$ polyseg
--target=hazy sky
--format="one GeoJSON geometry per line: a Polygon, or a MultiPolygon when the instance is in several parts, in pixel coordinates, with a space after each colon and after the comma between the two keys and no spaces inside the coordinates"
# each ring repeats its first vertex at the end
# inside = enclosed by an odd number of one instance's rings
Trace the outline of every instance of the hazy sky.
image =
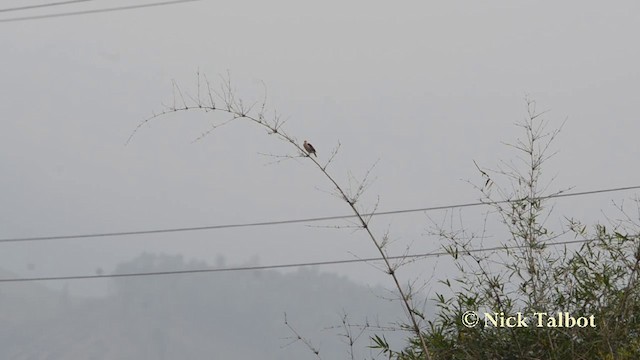
{"type": "MultiPolygon", "coordinates": [[[[344,183],[350,170],[357,178],[379,159],[372,174],[376,179],[363,205],[371,208],[380,195],[380,211],[477,201],[478,195],[464,180],[479,180],[472,159],[489,167],[513,155],[500,141],[513,141],[519,130],[512,124],[525,117],[525,95],[535,99],[554,127],[568,119],[555,147],[559,151],[545,174],[558,175],[553,190],[573,186],[578,191],[640,184],[637,148],[640,125],[638,121],[640,5],[635,1],[491,1],[386,2],[202,1],[170,6],[18,22],[0,22],[0,45],[3,50],[0,66],[0,238],[171,228],[348,214],[348,207],[328,194],[331,185],[305,159],[276,165],[259,153],[285,154],[287,148],[253,125],[242,121],[221,128],[200,142],[190,143],[213,122],[225,119],[211,114],[180,114],[165,117],[142,129],[127,147],[124,142],[139,122],[172,101],[172,79],[180,83],[183,90],[194,92],[197,70],[214,80],[229,71],[241,98],[259,99],[266,83],[271,104],[286,120],[289,133],[312,142],[323,160],[339,140],[343,144],[333,172],[344,183]]],[[[231,265],[257,259],[261,265],[375,256],[375,250],[360,232],[295,225],[135,236],[1,244],[0,264],[25,276],[93,274],[98,267],[110,272],[117,262],[132,258],[142,251],[176,253],[213,262],[222,255],[231,265]]],[[[410,242],[416,253],[440,248],[438,240],[425,235],[428,221],[424,214],[378,217],[375,231],[389,229],[399,252],[410,242]]],[[[560,214],[596,219],[612,200],[631,197],[629,192],[561,201],[560,214]]],[[[64,7],[43,8],[36,11],[0,13],[0,19],[144,3],[140,1],[93,1],[64,7]]],[[[370,283],[385,277],[366,264],[323,267],[370,283]]],[[[97,282],[73,282],[72,292],[95,291],[97,282]]],[[[426,278],[445,260],[431,260],[420,264],[426,278]]],[[[2,8],[25,5],[26,1],[2,1],[2,8]]],[[[470,224],[477,223],[476,212],[465,214],[470,224]]],[[[444,213],[429,213],[439,219],[444,213]]]]}

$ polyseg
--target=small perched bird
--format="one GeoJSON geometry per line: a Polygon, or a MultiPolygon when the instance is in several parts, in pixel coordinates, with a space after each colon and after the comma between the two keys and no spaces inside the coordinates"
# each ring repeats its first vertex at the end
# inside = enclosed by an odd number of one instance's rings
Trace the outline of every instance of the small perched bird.
{"type": "Polygon", "coordinates": [[[310,156],[312,154],[317,157],[315,148],[309,143],[305,140],[303,144],[304,149],[309,153],[310,156]]]}

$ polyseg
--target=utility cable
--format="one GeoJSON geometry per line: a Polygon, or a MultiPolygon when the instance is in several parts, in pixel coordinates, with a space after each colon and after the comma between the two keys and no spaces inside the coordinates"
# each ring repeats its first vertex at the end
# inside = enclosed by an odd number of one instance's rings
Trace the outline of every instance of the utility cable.
{"type": "MultiPolygon", "coordinates": [[[[189,274],[243,271],[252,271],[298,267],[319,266],[379,261],[384,259],[380,257],[373,258],[362,258],[311,262],[255,266],[247,266],[223,268],[207,268],[183,270],[143,272],[121,273],[102,275],[83,275],[61,276],[18,278],[10,278],[0,279],[0,283],[42,281],[72,280],[133,277],[159,276],[189,274]]],[[[526,247],[528,245],[515,245],[511,246],[498,246],[486,248],[460,250],[459,255],[464,256],[471,253],[502,250],[509,250],[526,247]]],[[[413,254],[397,256],[388,256],[387,259],[392,260],[436,257],[450,255],[445,251],[417,254],[413,254]]],[[[546,246],[556,246],[591,242],[599,240],[597,239],[582,239],[548,243],[544,244],[546,246]]]]}
{"type": "MultiPolygon", "coordinates": [[[[234,228],[278,225],[298,223],[303,223],[342,219],[354,218],[358,215],[338,215],[332,216],[259,222],[189,227],[131,231],[96,233],[91,233],[68,235],[10,238],[0,239],[0,243],[32,241],[44,241],[85,238],[107,237],[165,233],[211,230],[234,228]]],[[[517,202],[521,200],[507,200],[490,202],[486,201],[449,205],[387,211],[363,214],[360,215],[363,217],[421,212],[491,205],[517,202]]],[[[601,189],[588,191],[557,194],[536,198],[542,200],[556,198],[582,196],[602,193],[623,191],[628,190],[640,189],[640,185],[635,186],[601,189]]]]}
{"type": "Polygon", "coordinates": [[[39,8],[56,6],[65,5],[75,3],[85,2],[92,1],[96,1],[94,0],[68,0],[68,1],[40,4],[23,6],[10,8],[0,9],[0,13],[4,12],[8,12],[26,10],[34,9],[39,8]]]}
{"type": "Polygon", "coordinates": [[[0,22],[14,22],[50,18],[63,17],[88,14],[109,12],[135,9],[160,6],[171,5],[190,2],[200,1],[202,0],[175,0],[171,1],[159,2],[137,5],[125,6],[81,11],[50,14],[30,16],[9,18],[5,19],[0,19],[0,22]]]}

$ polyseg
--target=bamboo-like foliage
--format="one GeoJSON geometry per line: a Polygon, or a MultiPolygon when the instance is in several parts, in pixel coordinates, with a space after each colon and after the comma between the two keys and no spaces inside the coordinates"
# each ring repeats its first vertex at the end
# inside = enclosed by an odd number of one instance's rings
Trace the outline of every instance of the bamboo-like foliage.
{"type": "MultiPolygon", "coordinates": [[[[551,182],[543,183],[543,165],[553,154],[549,149],[562,127],[550,131],[542,113],[536,111],[535,102],[527,100],[527,118],[517,124],[525,135],[509,146],[516,151],[516,161],[500,162],[495,170],[476,166],[482,179],[476,187],[493,210],[487,216],[496,215],[510,236],[503,244],[504,249],[483,253],[470,251],[487,238],[484,229],[476,234],[464,229],[464,220],[446,227],[434,222],[432,233],[447,241],[446,249],[458,267],[459,276],[440,280],[449,291],[437,294],[435,300],[439,309],[438,317],[430,322],[426,337],[433,359],[639,359],[640,354],[640,201],[636,201],[636,215],[630,215],[628,207],[618,206],[622,219],[608,220],[610,228],[598,223],[591,234],[586,225],[567,217],[565,229],[555,232],[547,226],[553,207],[548,196],[564,192],[548,193],[551,182]],[[593,316],[596,327],[537,327],[536,323],[520,328],[488,326],[482,322],[484,312],[512,315],[519,313],[537,320],[533,313],[549,313],[566,312],[574,316],[593,316]],[[558,252],[549,247],[558,237],[571,235],[587,240],[580,248],[566,248],[558,252]],[[464,313],[470,311],[477,313],[482,321],[475,327],[465,327],[461,320],[464,313]]],[[[417,359],[412,354],[419,343],[414,339],[410,347],[394,355],[395,360],[417,359]]]]}
{"type": "MultiPolygon", "coordinates": [[[[375,210],[365,215],[357,206],[360,199],[370,184],[369,179],[371,168],[361,181],[348,187],[338,183],[335,176],[328,170],[329,165],[333,162],[338,153],[340,144],[331,152],[327,160],[323,162],[316,157],[309,156],[301,142],[284,128],[285,123],[275,111],[270,116],[265,95],[263,101],[249,104],[237,97],[229,76],[221,77],[219,86],[214,86],[206,77],[197,73],[197,95],[184,93],[174,81],[173,86],[173,103],[165,106],[163,110],[140,122],[127,139],[127,144],[132,141],[137,132],[152,121],[169,114],[198,111],[219,113],[229,116],[226,120],[214,124],[193,141],[200,141],[222,126],[241,120],[248,121],[266,130],[268,134],[289,145],[296,153],[291,155],[271,155],[279,162],[297,158],[301,158],[312,163],[322,177],[329,181],[335,191],[334,195],[346,204],[356,217],[354,225],[357,229],[364,231],[382,258],[382,269],[391,279],[408,321],[407,329],[411,331],[418,340],[420,358],[430,360],[431,358],[422,329],[423,325],[420,311],[413,302],[414,295],[410,284],[404,285],[396,272],[404,261],[393,262],[387,252],[388,234],[376,235],[369,225],[375,210]]],[[[319,350],[313,347],[310,342],[297,334],[294,335],[302,341],[316,357],[320,357],[319,350]]],[[[285,324],[294,332],[296,331],[286,319],[285,324]]]]}

